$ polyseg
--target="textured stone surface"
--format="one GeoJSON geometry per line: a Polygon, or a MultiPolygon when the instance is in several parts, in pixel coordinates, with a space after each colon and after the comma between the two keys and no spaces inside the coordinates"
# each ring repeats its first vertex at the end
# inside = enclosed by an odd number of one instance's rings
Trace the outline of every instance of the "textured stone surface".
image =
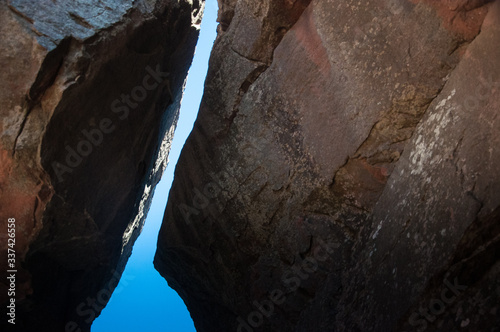
{"type": "Polygon", "coordinates": [[[499,325],[499,250],[500,168],[498,116],[500,101],[500,3],[496,1],[373,1],[359,2],[330,0],[290,1],[219,0],[219,27],[198,119],[179,160],[160,235],[155,266],[184,299],[199,331],[494,331],[499,325]]]}
{"type": "MultiPolygon", "coordinates": [[[[154,188],[165,167],[187,72],[191,62],[198,33],[203,3],[199,1],[48,1],[0,0],[1,71],[0,209],[1,257],[7,257],[7,218],[16,218],[17,290],[17,327],[23,331],[76,331],[76,325],[87,332],[92,321],[100,312],[115,287],[143,224],[154,188]],[[94,304],[87,302],[88,298],[98,300],[94,304]]],[[[1,278],[0,295],[4,313],[7,293],[6,284],[6,258],[0,261],[1,278]]],[[[7,324],[3,313],[2,324],[7,324]]]]}

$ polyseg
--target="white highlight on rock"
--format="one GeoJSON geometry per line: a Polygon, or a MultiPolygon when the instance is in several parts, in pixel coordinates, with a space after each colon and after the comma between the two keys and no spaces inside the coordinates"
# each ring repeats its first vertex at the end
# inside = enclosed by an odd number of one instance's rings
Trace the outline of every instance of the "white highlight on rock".
{"type": "Polygon", "coordinates": [[[123,235],[122,240],[122,248],[121,253],[123,254],[124,250],[127,246],[132,238],[134,231],[140,228],[141,224],[144,220],[146,216],[149,209],[151,186],[146,185],[141,199],[137,214],[133,222],[129,224],[123,235]]]}
{"type": "MultiPolygon", "coordinates": [[[[456,93],[455,88],[447,97],[443,99],[436,105],[434,113],[430,115],[426,122],[426,127],[434,127],[433,134],[434,132],[434,137],[427,142],[422,133],[424,129],[420,129],[420,132],[416,140],[414,149],[410,155],[410,161],[414,166],[410,174],[422,174],[424,171],[424,166],[429,164],[433,165],[438,164],[442,161],[442,156],[433,156],[433,151],[435,151],[437,147],[443,144],[441,137],[440,137],[446,126],[448,126],[452,118],[451,113],[453,109],[448,103],[456,93]]],[[[426,182],[430,183],[432,179],[428,178],[426,182]]]]}

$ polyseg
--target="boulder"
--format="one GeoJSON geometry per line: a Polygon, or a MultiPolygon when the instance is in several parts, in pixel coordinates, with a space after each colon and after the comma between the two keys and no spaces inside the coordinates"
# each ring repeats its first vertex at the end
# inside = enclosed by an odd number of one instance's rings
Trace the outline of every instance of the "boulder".
{"type": "MultiPolygon", "coordinates": [[[[91,323],[107,303],[120,278],[135,241],[142,228],[155,187],[165,168],[188,69],[191,63],[198,34],[204,3],[198,0],[188,1],[149,0],[116,2],[108,0],[51,1],[1,0],[0,5],[1,54],[0,125],[0,195],[1,259],[0,303],[9,304],[7,270],[15,270],[16,326],[20,331],[89,331],[91,323]],[[9,247],[7,227],[15,224],[15,247],[9,247]],[[16,261],[7,267],[7,251],[15,249],[16,261]]],[[[3,316],[1,325],[12,328],[3,316]]]]}
{"type": "Polygon", "coordinates": [[[155,267],[186,302],[198,331],[452,331],[494,331],[500,324],[499,242],[500,236],[500,166],[498,116],[500,101],[500,3],[496,1],[392,0],[359,2],[330,0],[294,1],[219,0],[219,31],[211,56],[205,90],[197,120],[180,157],[158,241],[155,267]]]}

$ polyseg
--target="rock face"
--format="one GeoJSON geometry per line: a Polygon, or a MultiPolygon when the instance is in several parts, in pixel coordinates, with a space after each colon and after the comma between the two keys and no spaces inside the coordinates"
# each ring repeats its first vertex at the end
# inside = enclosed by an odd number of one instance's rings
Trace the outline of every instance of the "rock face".
{"type": "Polygon", "coordinates": [[[159,0],[130,1],[90,0],[68,1],[39,1],[12,0],[0,1],[1,67],[0,111],[1,115],[0,170],[1,283],[0,296],[4,314],[1,323],[4,329],[8,282],[5,272],[16,268],[16,326],[19,331],[86,331],[107,302],[119,279],[145,218],[153,191],[165,167],[187,72],[191,62],[199,31],[203,2],[198,0],[181,1],[159,0]],[[15,218],[16,239],[15,245],[16,259],[15,266],[7,266],[7,225],[10,218],[15,218]]]}
{"type": "Polygon", "coordinates": [[[331,0],[293,1],[219,0],[219,29],[212,55],[199,116],[178,162],[155,257],[156,268],[185,301],[199,331],[498,331],[500,320],[500,129],[500,1],[389,0],[360,2],[331,0]]]}

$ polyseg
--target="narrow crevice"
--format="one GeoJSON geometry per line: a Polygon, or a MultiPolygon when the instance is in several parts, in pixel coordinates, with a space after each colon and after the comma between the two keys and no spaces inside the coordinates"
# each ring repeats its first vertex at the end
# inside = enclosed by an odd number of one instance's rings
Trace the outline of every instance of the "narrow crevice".
{"type": "Polygon", "coordinates": [[[34,198],[35,199],[33,211],[33,229],[36,229],[38,223],[36,215],[38,207],[39,207],[40,200],[38,196],[34,198]]]}
{"type": "Polygon", "coordinates": [[[228,132],[236,117],[239,111],[239,107],[242,100],[244,96],[248,91],[251,86],[269,67],[268,65],[260,65],[250,73],[240,86],[238,95],[236,99],[235,103],[233,107],[233,110],[228,120],[228,127],[226,133],[228,132]]]}
{"type": "Polygon", "coordinates": [[[88,29],[94,29],[95,27],[83,18],[80,16],[74,13],[70,12],[69,15],[76,23],[88,29]]]}
{"type": "Polygon", "coordinates": [[[260,63],[264,64],[262,63],[265,63],[258,59],[249,57],[242,54],[236,50],[235,51],[234,47],[231,47],[231,51],[232,51],[239,56],[247,60],[253,62],[260,63]]]}
{"type": "Polygon", "coordinates": [[[31,24],[34,24],[34,20],[24,14],[18,10],[12,5],[11,6],[10,1],[7,1],[8,5],[7,5],[10,10],[17,16],[21,18],[31,24]]]}

